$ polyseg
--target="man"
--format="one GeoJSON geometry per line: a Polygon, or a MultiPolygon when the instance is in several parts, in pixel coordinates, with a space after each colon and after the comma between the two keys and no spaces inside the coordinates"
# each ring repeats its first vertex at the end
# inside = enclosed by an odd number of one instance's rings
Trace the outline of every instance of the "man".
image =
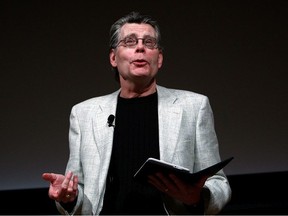
{"type": "Polygon", "coordinates": [[[152,157],[188,168],[192,172],[197,172],[220,161],[217,138],[214,130],[213,115],[207,96],[187,91],[165,88],[156,84],[156,76],[163,63],[163,51],[160,45],[160,32],[158,24],[148,16],[133,12],[115,22],[111,27],[110,50],[110,62],[120,84],[120,89],[111,94],[87,100],[74,106],[71,112],[69,138],[70,155],[66,170],[66,176],[52,173],[44,173],[43,178],[50,182],[49,196],[56,201],[60,213],[81,214],[195,214],[218,214],[231,197],[231,190],[226,177],[222,170],[208,179],[201,179],[196,183],[187,182],[176,176],[171,174],[167,176],[160,172],[149,177],[149,184],[142,184],[133,180],[133,175],[148,157],[152,157]]]}

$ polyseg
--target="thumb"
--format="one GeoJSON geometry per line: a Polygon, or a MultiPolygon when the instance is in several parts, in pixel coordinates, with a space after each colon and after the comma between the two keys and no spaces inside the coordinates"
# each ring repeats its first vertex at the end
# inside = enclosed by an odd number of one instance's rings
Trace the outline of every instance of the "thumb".
{"type": "Polygon", "coordinates": [[[45,181],[50,181],[52,183],[57,179],[57,175],[53,173],[44,173],[43,172],[42,177],[45,181]]]}

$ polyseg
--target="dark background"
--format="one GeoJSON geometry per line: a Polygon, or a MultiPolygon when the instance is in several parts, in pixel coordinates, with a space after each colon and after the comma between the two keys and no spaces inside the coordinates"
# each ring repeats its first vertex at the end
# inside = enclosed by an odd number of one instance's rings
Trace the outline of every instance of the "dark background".
{"type": "Polygon", "coordinates": [[[232,156],[236,157],[224,170],[230,176],[242,174],[270,173],[288,171],[288,146],[287,140],[288,118],[287,77],[287,35],[288,1],[267,0],[233,1],[229,0],[199,1],[178,0],[174,1],[91,1],[1,0],[0,5],[0,34],[1,108],[0,117],[1,121],[0,190],[25,189],[49,187],[41,178],[42,172],[64,172],[68,156],[68,131],[70,110],[73,105],[88,98],[112,92],[118,88],[108,61],[108,51],[109,29],[115,20],[133,10],[149,14],[158,20],[161,28],[164,49],[164,65],[159,74],[158,83],[167,87],[185,89],[208,95],[214,112],[215,125],[220,145],[220,152],[223,159],[232,156]]]}

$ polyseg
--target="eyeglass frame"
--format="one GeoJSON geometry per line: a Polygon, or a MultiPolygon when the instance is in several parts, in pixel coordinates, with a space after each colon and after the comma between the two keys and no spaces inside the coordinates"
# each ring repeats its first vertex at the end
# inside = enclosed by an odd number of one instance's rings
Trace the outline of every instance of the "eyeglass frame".
{"type": "Polygon", "coordinates": [[[132,35],[129,35],[125,37],[117,43],[116,47],[121,46],[120,42],[124,42],[124,44],[122,46],[130,48],[133,48],[137,46],[140,39],[141,40],[142,40],[143,45],[147,48],[150,49],[157,49],[159,46],[158,42],[156,38],[151,36],[142,37],[141,39],[141,37],[137,37],[132,35]],[[132,39],[136,39],[135,40],[136,43],[133,45],[127,45],[125,42],[128,38],[132,39]],[[153,42],[156,44],[152,47],[147,46],[145,42],[148,39],[153,39],[153,42]]]}

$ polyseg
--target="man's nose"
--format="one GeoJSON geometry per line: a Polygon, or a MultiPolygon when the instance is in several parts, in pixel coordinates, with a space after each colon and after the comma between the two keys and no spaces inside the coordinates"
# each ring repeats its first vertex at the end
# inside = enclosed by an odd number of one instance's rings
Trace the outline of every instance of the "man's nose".
{"type": "Polygon", "coordinates": [[[143,42],[143,39],[141,38],[139,38],[137,43],[136,46],[136,50],[144,50],[145,46],[143,42]]]}

